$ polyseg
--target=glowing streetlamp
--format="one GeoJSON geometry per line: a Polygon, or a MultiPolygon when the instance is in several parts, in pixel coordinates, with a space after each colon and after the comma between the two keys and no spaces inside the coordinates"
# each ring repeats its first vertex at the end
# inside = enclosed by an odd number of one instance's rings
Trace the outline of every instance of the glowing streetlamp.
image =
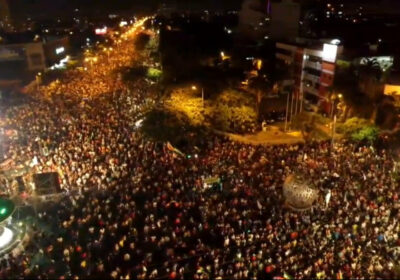
{"type": "Polygon", "coordinates": [[[111,47],[109,48],[103,48],[103,51],[107,53],[107,58],[109,59],[110,50],[111,51],[114,49],[111,47]]]}
{"type": "Polygon", "coordinates": [[[37,89],[38,91],[40,90],[41,78],[42,73],[40,72],[36,75],[35,79],[36,78],[37,89]]]}
{"type": "Polygon", "coordinates": [[[220,54],[222,61],[224,61],[230,59],[230,56],[225,54],[224,51],[221,51],[220,54]]]}
{"type": "Polygon", "coordinates": [[[93,66],[93,62],[97,62],[98,58],[96,57],[87,57],[86,59],[85,57],[85,62],[90,62],[90,65],[93,66]]]}
{"type": "MultiPolygon", "coordinates": [[[[204,109],[204,89],[202,86],[201,90],[202,102],[202,106],[204,109]]],[[[193,91],[197,91],[197,87],[194,85],[191,87],[193,91]]]]}

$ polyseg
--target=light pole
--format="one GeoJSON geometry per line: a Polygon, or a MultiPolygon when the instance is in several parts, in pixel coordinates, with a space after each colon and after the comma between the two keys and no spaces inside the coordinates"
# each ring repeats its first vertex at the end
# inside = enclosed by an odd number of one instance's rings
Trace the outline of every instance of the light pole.
{"type": "Polygon", "coordinates": [[[303,110],[303,103],[304,93],[302,92],[300,92],[300,97],[301,97],[300,101],[300,105],[299,112],[301,113],[303,110]]]}
{"type": "Polygon", "coordinates": [[[334,145],[334,138],[336,131],[336,123],[337,119],[336,112],[335,112],[333,120],[332,129],[331,147],[333,151],[334,145]]]}
{"type": "Polygon", "coordinates": [[[292,94],[291,101],[290,116],[290,123],[292,120],[293,116],[293,112],[294,98],[294,93],[292,90],[291,96],[292,94]]]}
{"type": "Polygon", "coordinates": [[[113,49],[111,46],[110,48],[106,48],[102,49],[107,53],[107,60],[109,60],[110,51],[114,50],[113,49]]]}
{"type": "Polygon", "coordinates": [[[289,101],[289,97],[290,93],[287,93],[287,100],[286,109],[285,124],[284,130],[286,133],[287,129],[288,117],[289,101]]]}
{"type": "Polygon", "coordinates": [[[93,63],[96,62],[97,62],[98,58],[97,60],[97,57],[89,57],[85,59],[85,62],[90,62],[90,66],[93,67],[93,63]]]}
{"type": "Polygon", "coordinates": [[[338,94],[338,98],[335,98],[332,102],[332,111],[333,119],[332,126],[332,130],[331,147],[333,151],[334,145],[334,138],[336,131],[337,113],[337,108],[338,104],[342,98],[343,97],[342,94],[338,94]]]}
{"type": "Polygon", "coordinates": [[[38,92],[40,90],[41,76],[42,75],[40,71],[36,76],[36,80],[37,88],[38,92]]]}
{"type": "Polygon", "coordinates": [[[204,89],[202,86],[202,92],[201,90],[202,94],[202,105],[204,109],[204,89]]]}
{"type": "MultiPolygon", "coordinates": [[[[202,86],[201,90],[202,104],[203,109],[204,107],[204,89],[202,86]]],[[[192,87],[193,92],[194,91],[198,90],[197,89],[197,88],[194,84],[192,87]]]]}

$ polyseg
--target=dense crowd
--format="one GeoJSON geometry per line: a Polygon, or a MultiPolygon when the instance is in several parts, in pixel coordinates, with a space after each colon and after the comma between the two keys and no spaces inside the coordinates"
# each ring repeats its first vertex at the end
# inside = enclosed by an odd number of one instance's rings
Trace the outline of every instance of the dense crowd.
{"type": "Polygon", "coordinates": [[[29,232],[30,240],[24,251],[17,255],[8,254],[0,262],[0,278],[51,278],[176,279],[264,279],[272,277],[317,278],[394,278],[399,254],[400,236],[397,166],[391,155],[383,151],[340,141],[331,152],[329,143],[271,147],[240,144],[212,134],[191,152],[192,157],[182,157],[172,152],[163,145],[145,139],[135,128],[136,114],[140,112],[146,99],[146,83],[138,80],[131,89],[111,90],[114,86],[108,85],[98,91],[92,87],[92,82],[102,87],[98,81],[85,78],[85,74],[77,74],[77,78],[62,81],[59,94],[67,98],[58,98],[52,95],[51,100],[35,100],[18,107],[8,108],[3,112],[6,124],[18,130],[19,138],[10,145],[5,154],[17,163],[30,163],[37,171],[58,170],[66,196],[60,202],[40,207],[37,219],[29,232]],[[297,212],[285,209],[282,202],[282,184],[287,175],[293,173],[303,174],[321,191],[321,199],[310,211],[297,212]],[[209,177],[221,177],[221,186],[209,188],[202,183],[209,177]],[[83,103],[73,96],[86,94],[92,97],[83,103]],[[329,191],[332,195],[327,208],[322,194],[329,191]],[[86,87],[74,83],[81,75],[86,87]],[[54,106],[54,98],[62,105],[54,106]]]}

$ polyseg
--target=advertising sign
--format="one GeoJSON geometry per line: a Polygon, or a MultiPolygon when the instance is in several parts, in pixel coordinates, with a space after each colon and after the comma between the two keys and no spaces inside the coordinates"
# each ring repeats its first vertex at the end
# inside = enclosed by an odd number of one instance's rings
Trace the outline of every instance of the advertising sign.
{"type": "Polygon", "coordinates": [[[328,62],[335,63],[337,55],[338,46],[336,45],[328,44],[324,44],[323,49],[323,60],[328,62]]]}

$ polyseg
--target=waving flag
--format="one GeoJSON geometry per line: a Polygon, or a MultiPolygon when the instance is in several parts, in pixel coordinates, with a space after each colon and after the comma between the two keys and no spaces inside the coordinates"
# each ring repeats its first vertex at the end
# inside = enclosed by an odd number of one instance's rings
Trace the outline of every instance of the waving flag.
{"type": "Polygon", "coordinates": [[[184,153],[183,153],[178,149],[174,147],[169,143],[171,142],[167,142],[167,148],[168,150],[178,154],[184,157],[185,157],[184,153]]]}

